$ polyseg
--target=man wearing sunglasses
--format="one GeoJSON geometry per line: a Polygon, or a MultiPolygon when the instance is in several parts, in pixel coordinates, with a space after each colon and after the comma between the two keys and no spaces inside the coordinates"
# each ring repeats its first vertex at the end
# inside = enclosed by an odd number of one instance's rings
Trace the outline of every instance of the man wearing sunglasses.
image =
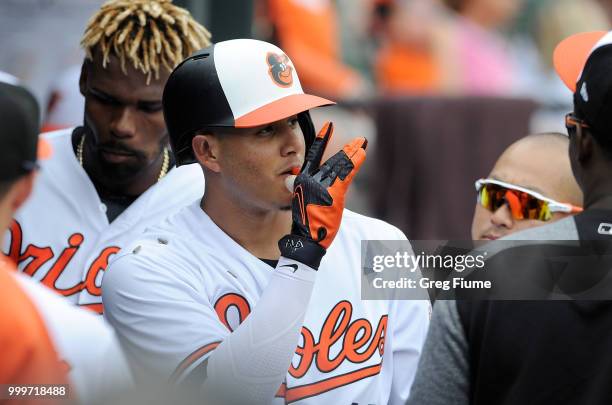
{"type": "Polygon", "coordinates": [[[548,290],[548,297],[564,297],[560,301],[440,301],[435,305],[428,335],[408,404],[602,404],[612,402],[612,387],[609,378],[612,368],[612,348],[610,341],[612,326],[612,302],[608,285],[612,236],[612,31],[577,34],[565,40],[555,49],[554,62],[557,72],[567,86],[573,91],[574,111],[566,116],[571,167],[584,196],[584,211],[551,224],[522,231],[505,238],[514,240],[512,249],[502,250],[496,254],[520,259],[520,254],[528,251],[542,253],[550,247],[564,254],[578,252],[579,248],[590,247],[592,254],[578,261],[558,256],[548,256],[558,260],[533,260],[535,266],[513,267],[513,269],[546,281],[556,275],[554,290],[548,290]],[[562,284],[567,276],[574,283],[562,284]],[[588,300],[584,297],[596,297],[600,300],[588,300]],[[580,279],[589,282],[584,284],[576,283],[580,279]],[[599,295],[588,294],[599,289],[599,295]]]}
{"type": "Polygon", "coordinates": [[[522,230],[547,224],[581,211],[582,194],[573,175],[567,153],[568,147],[568,136],[558,133],[540,133],[525,137],[512,144],[500,156],[488,178],[479,180],[475,183],[477,194],[477,201],[471,231],[473,240],[494,240],[522,230]]]}

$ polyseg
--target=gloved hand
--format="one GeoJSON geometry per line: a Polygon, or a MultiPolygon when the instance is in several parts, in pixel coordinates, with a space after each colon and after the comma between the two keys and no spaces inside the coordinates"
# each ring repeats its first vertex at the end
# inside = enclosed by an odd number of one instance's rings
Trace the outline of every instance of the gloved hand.
{"type": "Polygon", "coordinates": [[[345,195],[353,178],[365,160],[367,140],[362,137],[353,140],[337,153],[320,166],[321,160],[333,131],[333,123],[326,123],[318,134],[309,150],[302,168],[298,176],[294,179],[293,190],[292,211],[293,221],[291,234],[284,237],[279,241],[279,246],[282,256],[301,262],[314,269],[318,269],[320,262],[336,235],[340,226],[345,202],[345,195]]]}

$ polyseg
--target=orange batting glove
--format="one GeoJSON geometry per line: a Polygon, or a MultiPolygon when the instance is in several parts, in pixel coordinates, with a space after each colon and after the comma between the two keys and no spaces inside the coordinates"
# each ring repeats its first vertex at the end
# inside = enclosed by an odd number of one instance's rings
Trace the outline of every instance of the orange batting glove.
{"type": "Polygon", "coordinates": [[[326,123],[318,134],[309,150],[302,168],[294,183],[293,190],[292,211],[293,221],[291,234],[286,236],[279,241],[279,247],[283,256],[303,263],[317,270],[321,260],[337,234],[341,221],[345,203],[345,195],[355,175],[365,160],[366,154],[367,140],[362,137],[354,139],[341,150],[320,166],[321,160],[333,131],[333,123],[326,123]]]}

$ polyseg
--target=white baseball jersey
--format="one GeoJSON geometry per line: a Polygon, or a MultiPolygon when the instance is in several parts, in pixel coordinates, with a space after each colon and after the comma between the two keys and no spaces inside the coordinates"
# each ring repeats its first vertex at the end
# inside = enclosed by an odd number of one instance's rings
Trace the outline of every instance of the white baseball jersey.
{"type": "Polygon", "coordinates": [[[102,313],[101,294],[101,278],[110,258],[118,252],[123,245],[130,242],[148,226],[156,223],[202,196],[204,188],[204,177],[199,165],[188,165],[173,169],[163,178],[144,193],[110,224],[106,215],[106,206],[102,202],[92,182],[76,158],[71,141],[72,129],[43,134],[53,149],[53,157],[43,162],[30,199],[17,213],[10,229],[4,250],[18,265],[19,270],[69,298],[72,302],[102,313]]]}
{"type": "Polygon", "coordinates": [[[65,362],[69,370],[68,376],[76,392],[77,399],[81,403],[95,403],[130,388],[132,384],[132,378],[125,358],[115,334],[111,327],[100,317],[86,310],[74,306],[48,288],[20,273],[15,273],[15,277],[26,293],[33,301],[41,315],[61,360],[65,362]]]}
{"type": "MultiPolygon", "coordinates": [[[[196,369],[207,357],[251,312],[265,288],[274,269],[244,249],[220,229],[197,205],[193,204],[145,233],[143,239],[127,247],[110,263],[105,284],[105,315],[116,329],[136,378],[155,370],[159,377],[177,380],[196,369]]],[[[391,225],[345,210],[339,232],[321,263],[303,325],[300,340],[285,381],[279,389],[275,403],[322,404],[401,404],[407,398],[429,323],[429,301],[362,301],[360,297],[361,241],[371,239],[406,239],[402,232],[391,225]]]]}

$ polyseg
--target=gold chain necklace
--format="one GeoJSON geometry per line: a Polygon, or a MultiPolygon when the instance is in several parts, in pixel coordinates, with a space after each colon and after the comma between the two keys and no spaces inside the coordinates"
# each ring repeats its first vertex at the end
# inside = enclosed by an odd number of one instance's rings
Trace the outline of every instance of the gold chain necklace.
{"type": "MultiPolygon", "coordinates": [[[[164,155],[161,170],[157,179],[159,182],[168,172],[170,162],[170,158],[168,148],[164,146],[164,155]]],[[[81,166],[83,167],[84,145],[86,134],[83,134],[79,143],[77,146],[77,158],[81,166]]]]}

